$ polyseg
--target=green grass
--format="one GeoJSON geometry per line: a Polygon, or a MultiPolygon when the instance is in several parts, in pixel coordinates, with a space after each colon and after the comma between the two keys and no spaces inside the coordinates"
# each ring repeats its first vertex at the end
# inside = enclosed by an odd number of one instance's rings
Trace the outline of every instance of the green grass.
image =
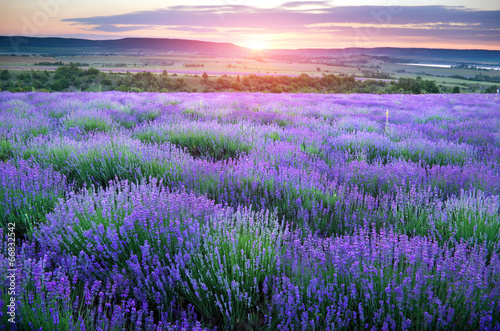
{"type": "Polygon", "coordinates": [[[53,118],[58,119],[62,118],[67,115],[67,112],[63,110],[51,109],[48,114],[48,116],[53,118]]]}
{"type": "Polygon", "coordinates": [[[414,162],[417,163],[423,160],[427,165],[432,166],[436,165],[443,166],[451,164],[456,165],[463,166],[467,160],[470,160],[470,157],[464,152],[461,153],[456,151],[431,152],[429,153],[423,149],[413,149],[403,146],[390,151],[390,155],[396,158],[414,162]]]}
{"type": "Polygon", "coordinates": [[[138,139],[142,142],[146,144],[160,144],[164,143],[168,140],[167,136],[164,131],[157,131],[147,130],[149,131],[140,132],[133,135],[134,138],[138,139]]]}
{"type": "Polygon", "coordinates": [[[185,109],[182,113],[196,120],[206,117],[204,116],[206,115],[196,110],[192,109],[185,109]]]}
{"type": "Polygon", "coordinates": [[[28,130],[28,134],[33,137],[36,137],[40,135],[44,135],[48,134],[49,130],[50,129],[46,126],[38,126],[40,127],[31,128],[28,130]]]}
{"type": "Polygon", "coordinates": [[[28,149],[23,152],[23,159],[29,159],[33,158],[36,162],[47,165],[52,165],[54,169],[62,173],[66,176],[68,183],[73,183],[76,189],[83,188],[84,184],[88,186],[92,185],[107,186],[109,181],[118,178],[128,179],[134,181],[138,178],[139,174],[137,170],[140,164],[138,157],[123,146],[105,146],[108,148],[98,149],[91,149],[85,153],[75,154],[75,150],[69,147],[58,146],[43,152],[36,150],[28,149]]]}
{"type": "Polygon", "coordinates": [[[23,159],[27,160],[32,158],[38,163],[46,165],[52,165],[55,170],[59,170],[63,169],[65,164],[70,156],[75,150],[67,146],[58,146],[56,147],[52,147],[44,151],[34,148],[29,148],[23,151],[22,156],[23,159]]]}
{"type": "Polygon", "coordinates": [[[0,139],[0,161],[6,161],[13,157],[14,153],[14,149],[13,148],[12,143],[5,139],[0,139]]]}
{"type": "MultiPolygon", "coordinates": [[[[170,313],[169,307],[177,290],[176,282],[180,280],[170,273],[170,268],[175,272],[176,264],[170,259],[180,253],[197,251],[202,239],[197,236],[198,232],[194,231],[190,238],[187,233],[204,225],[213,212],[207,209],[193,210],[192,204],[196,205],[205,198],[192,196],[185,193],[181,196],[177,195],[170,200],[164,196],[169,193],[160,181],[153,180],[150,184],[139,184],[147,186],[140,188],[137,196],[130,195],[131,184],[119,183],[108,188],[93,188],[82,191],[80,196],[73,197],[72,204],[79,205],[74,210],[76,217],[66,221],[62,215],[58,220],[68,225],[53,229],[60,238],[57,243],[61,250],[73,254],[85,254],[106,266],[116,265],[132,286],[140,286],[147,294],[147,300],[153,310],[170,313]],[[147,279],[151,274],[144,268],[152,268],[163,274],[160,278],[164,282],[150,283],[147,279]],[[133,213],[134,224],[127,223],[127,217],[133,213]],[[159,189],[152,195],[150,185],[159,189]],[[143,218],[137,216],[142,209],[143,218]],[[98,244],[92,239],[98,237],[98,244]],[[158,201],[158,194],[163,196],[158,201]],[[115,237],[108,236],[113,232],[115,237]],[[162,293],[159,298],[156,293],[162,293]],[[161,208],[156,204],[161,203],[161,208]]],[[[93,275],[103,281],[109,278],[114,270],[105,268],[93,275]]]]}
{"type": "MultiPolygon", "coordinates": [[[[18,314],[22,315],[22,320],[21,327],[26,330],[31,329],[50,330],[48,329],[69,330],[73,319],[72,302],[71,298],[65,297],[58,295],[47,289],[47,285],[53,286],[57,283],[66,283],[65,285],[69,286],[69,281],[64,278],[55,279],[56,275],[52,276],[51,273],[43,272],[41,276],[36,275],[41,278],[39,282],[34,281],[35,276],[28,277],[29,281],[23,284],[25,289],[22,293],[26,294],[21,297],[21,305],[18,314]],[[54,316],[57,316],[57,322],[54,321],[54,316]]],[[[28,273],[35,273],[35,270],[27,270],[28,273]]]]}
{"type": "MultiPolygon", "coordinates": [[[[299,244],[289,254],[287,267],[284,273],[289,277],[283,279],[283,283],[274,284],[277,288],[292,289],[284,292],[280,296],[282,301],[292,305],[298,312],[294,320],[299,320],[305,315],[308,320],[316,320],[315,329],[308,326],[300,330],[320,330],[327,328],[323,317],[329,316],[331,322],[335,320],[335,315],[328,312],[329,308],[340,300],[345,300],[345,307],[354,312],[362,311],[363,315],[351,315],[351,319],[344,325],[340,325],[339,329],[357,330],[359,326],[386,318],[385,314],[380,315],[380,310],[393,312],[396,325],[402,325],[402,316],[411,320],[414,327],[421,328],[427,324],[424,320],[424,312],[436,315],[442,302],[455,309],[455,325],[466,325],[471,312],[467,310],[468,302],[482,302],[480,290],[467,294],[464,286],[449,286],[455,276],[445,273],[439,278],[440,272],[434,269],[421,259],[411,259],[412,252],[400,251],[398,255],[391,246],[379,252],[377,256],[369,256],[374,253],[369,250],[365,251],[365,256],[356,254],[350,257],[333,255],[325,241],[325,256],[303,259],[303,255],[307,254],[299,244]],[[338,296],[330,297],[309,295],[308,290],[334,287],[338,296]],[[365,281],[374,283],[371,291],[363,291],[365,281]],[[435,295],[433,301],[429,301],[427,289],[432,289],[435,295]],[[387,288],[398,286],[399,291],[391,291],[390,295],[386,294],[387,288]],[[322,264],[324,260],[330,261],[338,259],[342,262],[322,264]],[[400,303],[402,299],[405,303],[403,311],[400,303]],[[310,275],[307,271],[311,269],[316,271],[310,275]],[[356,269],[358,274],[353,277],[356,269]],[[375,301],[374,297],[381,298],[375,301]]],[[[278,323],[287,323],[277,313],[272,320],[271,330],[277,328],[278,323]]],[[[371,239],[379,247],[387,244],[375,233],[371,233],[371,239]]],[[[439,320],[435,318],[427,328],[434,330],[439,329],[439,320]]],[[[353,251],[363,250],[356,242],[352,242],[353,251]]],[[[439,260],[444,257],[434,256],[439,260]]],[[[365,234],[370,235],[370,230],[365,234]]],[[[472,309],[483,309],[478,307],[472,309]]],[[[472,328],[479,326],[468,326],[472,328]]]]}
{"type": "Polygon", "coordinates": [[[1,225],[5,230],[8,223],[15,224],[14,230],[17,235],[22,237],[26,236],[30,237],[35,227],[46,221],[46,215],[54,209],[59,199],[65,198],[66,185],[63,176],[59,182],[51,182],[53,176],[60,175],[49,170],[33,169],[23,164],[21,169],[18,169],[16,175],[7,177],[7,181],[0,188],[0,213],[1,225]],[[45,172],[44,177],[39,178],[40,182],[35,181],[30,177],[31,172],[41,172],[45,172]]]}
{"type": "Polygon", "coordinates": [[[228,198],[231,206],[251,205],[254,210],[268,209],[276,212],[280,220],[284,218],[289,223],[293,223],[295,227],[300,227],[317,231],[323,234],[344,233],[348,230],[339,219],[340,215],[333,212],[340,200],[335,192],[324,192],[316,188],[305,188],[289,183],[278,183],[271,179],[262,179],[251,177],[234,179],[226,178],[221,182],[219,178],[206,176],[195,185],[196,190],[217,202],[221,202],[228,198]],[[311,213],[314,209],[316,214],[311,213]]]}
{"type": "MultiPolygon", "coordinates": [[[[466,193],[462,192],[459,198],[452,198],[445,202],[445,209],[446,219],[441,218],[435,221],[434,227],[440,236],[440,240],[445,241],[453,237],[458,242],[463,240],[472,245],[485,244],[490,253],[499,248],[496,244],[500,242],[500,220],[498,213],[500,204],[495,197],[487,197],[480,191],[473,191],[466,193]]],[[[431,229],[431,223],[427,226],[431,229]]]]}
{"type": "Polygon", "coordinates": [[[182,148],[186,148],[189,153],[194,157],[205,157],[216,160],[225,160],[230,158],[235,159],[240,155],[248,152],[253,148],[249,145],[222,135],[217,136],[213,134],[204,132],[189,132],[185,133],[181,132],[171,132],[168,139],[169,142],[182,148]]]}
{"type": "Polygon", "coordinates": [[[76,119],[71,119],[65,122],[65,128],[75,127],[79,127],[86,132],[96,132],[94,131],[103,132],[109,132],[111,129],[111,125],[104,120],[93,117],[83,117],[76,119]]]}
{"type": "Polygon", "coordinates": [[[185,282],[181,290],[182,295],[188,299],[203,316],[230,329],[247,329],[257,327],[265,308],[265,297],[259,292],[265,280],[278,273],[277,264],[277,257],[281,252],[282,248],[283,230],[278,223],[276,217],[270,217],[263,212],[255,213],[238,212],[228,221],[212,221],[206,224],[208,234],[204,238],[198,254],[193,255],[189,262],[189,267],[185,275],[185,282]]]}
{"type": "Polygon", "coordinates": [[[281,138],[278,132],[270,132],[272,133],[265,134],[265,139],[268,140],[277,141],[281,140],[281,138]]]}
{"type": "Polygon", "coordinates": [[[447,119],[447,118],[437,115],[432,115],[423,118],[419,118],[415,119],[415,122],[418,123],[426,124],[429,123],[438,123],[442,121],[446,121],[447,119]]]}
{"type": "Polygon", "coordinates": [[[137,119],[138,123],[151,122],[158,118],[161,114],[161,111],[153,109],[148,110],[140,112],[135,110],[130,110],[130,115],[135,115],[137,119]]]}
{"type": "Polygon", "coordinates": [[[150,130],[134,134],[134,137],[147,144],[161,144],[167,142],[186,150],[193,158],[206,158],[218,161],[222,160],[226,160],[230,158],[234,159],[251,151],[252,146],[246,143],[240,141],[234,138],[228,137],[221,134],[217,135],[209,132],[199,131],[194,131],[182,132],[170,130],[150,130]]]}
{"type": "Polygon", "coordinates": [[[130,129],[136,126],[137,124],[136,122],[129,120],[130,121],[124,120],[117,120],[117,121],[120,125],[126,129],[130,129]]]}

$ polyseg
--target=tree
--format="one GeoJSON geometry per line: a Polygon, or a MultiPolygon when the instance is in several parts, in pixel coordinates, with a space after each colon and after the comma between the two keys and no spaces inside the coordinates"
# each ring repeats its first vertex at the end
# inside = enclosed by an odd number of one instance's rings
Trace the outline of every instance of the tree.
{"type": "Polygon", "coordinates": [[[459,86],[455,86],[452,91],[452,93],[456,94],[460,93],[460,88],[459,86]]]}
{"type": "Polygon", "coordinates": [[[208,75],[205,71],[202,76],[203,79],[206,80],[208,79],[208,75]]]}
{"type": "Polygon", "coordinates": [[[106,77],[107,78],[102,79],[101,83],[104,85],[109,86],[113,85],[112,84],[112,82],[110,78],[106,77]]]}
{"type": "Polygon", "coordinates": [[[274,83],[271,88],[271,93],[282,93],[283,91],[281,87],[275,83],[274,83]]]}
{"type": "Polygon", "coordinates": [[[122,92],[127,92],[129,91],[129,87],[123,84],[119,86],[118,90],[122,92]]]}
{"type": "Polygon", "coordinates": [[[242,87],[241,83],[237,82],[234,82],[231,86],[234,90],[241,91],[242,87]]]}
{"type": "Polygon", "coordinates": [[[485,91],[485,93],[497,93],[498,87],[497,85],[491,85],[493,86],[489,86],[485,91]]]}
{"type": "Polygon", "coordinates": [[[244,76],[243,81],[243,85],[247,87],[250,87],[251,84],[250,79],[248,76],[244,76]]]}
{"type": "Polygon", "coordinates": [[[0,74],[0,80],[9,80],[11,77],[8,71],[9,70],[3,70],[0,74]]]}
{"type": "Polygon", "coordinates": [[[92,67],[84,71],[84,75],[97,75],[101,72],[97,69],[92,67]]]}
{"type": "Polygon", "coordinates": [[[56,69],[54,74],[54,78],[57,79],[68,78],[68,79],[73,76],[77,77],[82,75],[85,72],[79,68],[76,64],[72,63],[68,66],[61,66],[56,69]]]}

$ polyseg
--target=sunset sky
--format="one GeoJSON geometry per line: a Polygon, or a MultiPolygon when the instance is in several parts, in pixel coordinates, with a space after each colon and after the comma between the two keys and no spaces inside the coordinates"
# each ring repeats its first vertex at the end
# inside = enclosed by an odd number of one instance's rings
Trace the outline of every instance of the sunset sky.
{"type": "Polygon", "coordinates": [[[14,1],[0,0],[0,35],[47,36],[70,37],[93,39],[117,39],[127,37],[146,37],[192,39],[219,42],[230,42],[241,46],[257,48],[334,48],[357,47],[415,47],[500,50],[500,0],[482,0],[470,1],[458,0],[370,1],[366,0],[300,1],[287,2],[272,0],[219,0],[199,1],[195,0],[173,1],[147,0],[140,1],[130,0],[18,0],[14,1]]]}

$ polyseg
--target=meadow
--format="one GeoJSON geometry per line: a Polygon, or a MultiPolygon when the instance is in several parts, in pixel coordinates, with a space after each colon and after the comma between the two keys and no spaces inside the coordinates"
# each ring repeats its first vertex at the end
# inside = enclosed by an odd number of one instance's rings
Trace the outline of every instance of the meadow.
{"type": "Polygon", "coordinates": [[[0,330],[323,330],[500,330],[500,96],[492,94],[421,95],[192,93],[1,93],[0,98],[0,202],[1,236],[0,261],[3,277],[0,286],[0,330]]]}

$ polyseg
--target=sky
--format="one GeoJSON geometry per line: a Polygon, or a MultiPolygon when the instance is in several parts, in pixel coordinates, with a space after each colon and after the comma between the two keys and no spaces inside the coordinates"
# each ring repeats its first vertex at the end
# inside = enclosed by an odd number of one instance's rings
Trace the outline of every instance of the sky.
{"type": "Polygon", "coordinates": [[[266,0],[212,0],[204,1],[194,0],[172,1],[150,0],[0,0],[0,35],[13,36],[65,37],[93,39],[117,39],[129,37],[173,38],[235,43],[240,46],[255,48],[335,48],[358,47],[414,47],[500,50],[500,0],[478,0],[474,1],[454,0],[374,0],[288,1],[266,0]]]}

